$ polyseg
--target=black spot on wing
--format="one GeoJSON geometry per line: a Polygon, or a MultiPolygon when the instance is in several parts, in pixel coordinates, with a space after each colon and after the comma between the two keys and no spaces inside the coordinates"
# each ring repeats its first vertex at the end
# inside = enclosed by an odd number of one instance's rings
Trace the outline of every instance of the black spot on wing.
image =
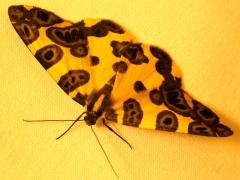
{"type": "Polygon", "coordinates": [[[36,58],[45,69],[47,69],[54,65],[55,64],[61,59],[63,55],[63,51],[62,50],[59,46],[55,45],[48,45],[38,50],[35,55],[36,58]]]}
{"type": "Polygon", "coordinates": [[[170,111],[166,110],[159,112],[156,119],[156,129],[159,130],[171,131],[173,132],[177,130],[178,126],[178,120],[175,114],[170,111]]]}
{"type": "Polygon", "coordinates": [[[188,133],[191,134],[197,135],[210,136],[216,136],[216,131],[212,128],[209,126],[208,126],[201,122],[193,121],[195,122],[191,122],[188,127],[188,133]]]}
{"type": "Polygon", "coordinates": [[[90,61],[91,59],[91,65],[94,66],[98,65],[100,61],[99,57],[95,56],[91,56],[90,59],[91,57],[90,61]]]}
{"type": "Polygon", "coordinates": [[[60,80],[58,81],[58,85],[68,94],[76,88],[85,84],[89,81],[90,77],[89,73],[87,71],[83,70],[72,70],[65,74],[66,75],[61,76],[60,80]]]}
{"type": "Polygon", "coordinates": [[[167,80],[171,77],[172,65],[172,60],[169,54],[163,50],[159,48],[154,46],[150,46],[150,51],[154,57],[156,57],[158,60],[155,65],[155,67],[158,73],[159,73],[167,80]]]}
{"type": "Polygon", "coordinates": [[[161,94],[159,90],[155,89],[151,90],[149,93],[149,97],[152,103],[156,105],[161,105],[163,103],[163,99],[161,94]]]}
{"type": "Polygon", "coordinates": [[[148,63],[149,61],[147,57],[146,55],[145,57],[143,50],[141,46],[141,44],[130,43],[130,44],[125,47],[120,51],[123,56],[129,60],[132,64],[139,65],[143,63],[148,63]]]}
{"type": "Polygon", "coordinates": [[[193,117],[194,115],[192,112],[191,108],[188,105],[185,99],[181,89],[175,84],[171,84],[164,82],[163,82],[160,88],[160,91],[164,102],[167,107],[175,112],[184,116],[189,116],[193,117]]]}
{"type": "Polygon", "coordinates": [[[29,21],[24,21],[26,20],[19,22],[13,24],[13,25],[15,29],[26,45],[28,45],[35,41],[39,36],[39,32],[37,26],[33,23],[29,21]]]}
{"type": "Polygon", "coordinates": [[[76,47],[72,47],[70,50],[71,54],[76,57],[83,57],[87,56],[88,52],[88,47],[85,45],[80,45],[76,47]]]}
{"type": "Polygon", "coordinates": [[[124,33],[124,31],[119,25],[112,21],[108,20],[103,20],[94,25],[90,27],[86,27],[85,30],[85,31],[88,37],[89,36],[103,37],[105,36],[109,33],[107,32],[110,31],[114,33],[118,33],[120,34],[124,33]]]}
{"type": "Polygon", "coordinates": [[[83,27],[72,25],[74,26],[69,26],[64,28],[52,27],[48,28],[46,32],[47,36],[53,41],[56,43],[65,47],[70,47],[70,48],[74,47],[78,47],[84,45],[85,45],[88,43],[84,28],[83,27]]]}
{"type": "Polygon", "coordinates": [[[140,81],[136,81],[133,86],[136,93],[137,91],[137,93],[140,92],[146,90],[146,88],[142,82],[140,81]]]}
{"type": "Polygon", "coordinates": [[[207,124],[210,125],[217,124],[219,121],[219,119],[217,115],[211,110],[199,102],[195,100],[192,100],[193,104],[193,110],[195,113],[197,117],[197,120],[202,121],[207,124]]]}
{"type": "Polygon", "coordinates": [[[123,119],[123,125],[134,126],[134,127],[138,127],[141,122],[141,121],[143,117],[143,112],[139,103],[135,99],[131,98],[127,100],[126,100],[123,105],[124,114],[123,119]]]}
{"type": "Polygon", "coordinates": [[[27,16],[28,16],[29,12],[24,6],[18,5],[20,6],[10,6],[8,9],[8,14],[11,21],[12,22],[16,22],[24,20],[27,16]]]}
{"type": "Polygon", "coordinates": [[[115,72],[124,73],[127,71],[128,67],[127,63],[123,61],[121,61],[114,63],[112,66],[112,67],[115,72]]]}
{"type": "Polygon", "coordinates": [[[216,127],[216,131],[218,135],[218,136],[223,137],[225,137],[233,135],[233,131],[228,127],[222,124],[218,124],[216,127]]]}
{"type": "Polygon", "coordinates": [[[43,9],[34,7],[30,11],[30,18],[33,20],[40,26],[46,27],[51,26],[55,24],[63,22],[63,20],[59,17],[53,13],[49,11],[47,11],[43,9]]]}

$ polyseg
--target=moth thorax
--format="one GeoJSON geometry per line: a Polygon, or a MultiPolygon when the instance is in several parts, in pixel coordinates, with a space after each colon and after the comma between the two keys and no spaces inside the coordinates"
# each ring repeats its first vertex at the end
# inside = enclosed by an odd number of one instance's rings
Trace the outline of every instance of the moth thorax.
{"type": "Polygon", "coordinates": [[[87,125],[92,126],[90,125],[95,125],[97,120],[97,115],[95,111],[89,111],[85,114],[88,114],[84,117],[84,121],[85,121],[87,125]]]}

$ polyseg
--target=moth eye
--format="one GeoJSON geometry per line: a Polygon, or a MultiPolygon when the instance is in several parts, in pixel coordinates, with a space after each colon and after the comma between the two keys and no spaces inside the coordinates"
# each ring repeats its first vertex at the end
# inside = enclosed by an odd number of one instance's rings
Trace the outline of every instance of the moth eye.
{"type": "Polygon", "coordinates": [[[98,65],[100,61],[98,57],[96,56],[91,56],[91,65],[94,66],[98,65]]]}
{"type": "Polygon", "coordinates": [[[47,69],[51,67],[55,64],[60,61],[63,56],[63,52],[61,48],[59,46],[55,45],[48,45],[38,50],[35,55],[36,58],[45,69],[47,69]]]}
{"type": "Polygon", "coordinates": [[[134,89],[136,92],[140,92],[146,90],[146,88],[142,82],[140,81],[136,81],[134,84],[134,89]]]}
{"type": "Polygon", "coordinates": [[[152,103],[156,105],[161,105],[163,101],[160,91],[156,89],[154,89],[149,92],[149,97],[152,103]]]}
{"type": "Polygon", "coordinates": [[[141,121],[143,117],[143,112],[140,105],[135,99],[132,98],[128,99],[128,100],[124,102],[123,107],[124,111],[123,122],[124,125],[135,126],[133,127],[138,127],[141,122],[141,121]]]}
{"type": "Polygon", "coordinates": [[[216,132],[210,127],[207,126],[200,122],[191,122],[188,127],[188,133],[191,134],[199,135],[210,136],[216,136],[216,132]]]}
{"type": "Polygon", "coordinates": [[[72,91],[78,87],[83,85],[87,83],[89,81],[90,77],[89,73],[87,71],[83,70],[72,70],[62,76],[61,77],[59,81],[58,80],[58,85],[68,94],[72,91]],[[68,87],[64,86],[67,84],[68,84],[68,87]],[[76,78],[77,77],[79,78],[76,78]]]}
{"type": "Polygon", "coordinates": [[[175,114],[170,111],[166,110],[159,112],[156,119],[156,129],[159,130],[172,131],[176,131],[178,127],[178,120],[175,114]]]}

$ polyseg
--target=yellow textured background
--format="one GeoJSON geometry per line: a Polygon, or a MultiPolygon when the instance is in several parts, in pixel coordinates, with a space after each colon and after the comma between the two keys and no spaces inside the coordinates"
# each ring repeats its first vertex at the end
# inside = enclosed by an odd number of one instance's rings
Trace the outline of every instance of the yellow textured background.
{"type": "Polygon", "coordinates": [[[52,11],[64,18],[74,21],[78,21],[85,17],[100,17],[113,19],[127,28],[141,41],[158,45],[167,50],[180,66],[184,75],[184,86],[187,91],[199,100],[213,108],[217,112],[224,122],[234,130],[234,136],[227,138],[212,138],[140,129],[114,124],[110,124],[135,147],[131,151],[123,142],[105,128],[99,125],[95,127],[96,132],[121,179],[172,180],[170,179],[221,180],[226,179],[231,180],[240,179],[240,112],[239,108],[240,102],[240,10],[240,0],[200,0],[196,1],[190,0],[179,1],[175,0],[98,0],[44,0],[40,1],[34,0],[0,0],[0,7],[0,162],[0,180],[59,180],[116,179],[107,162],[89,127],[80,122],[70,133],[56,142],[55,138],[68,127],[68,123],[46,123],[38,124],[24,123],[21,119],[73,119],[78,116],[81,111],[80,106],[62,92],[34,58],[17,34],[13,28],[8,18],[7,11],[8,6],[16,4],[25,4],[38,6],[52,11]]]}

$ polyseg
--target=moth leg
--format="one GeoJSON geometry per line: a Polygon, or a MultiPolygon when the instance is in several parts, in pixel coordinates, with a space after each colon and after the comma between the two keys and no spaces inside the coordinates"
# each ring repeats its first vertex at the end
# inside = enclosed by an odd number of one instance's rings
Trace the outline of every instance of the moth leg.
{"type": "Polygon", "coordinates": [[[116,135],[126,143],[127,143],[130,148],[133,149],[133,146],[126,140],[122,137],[109,126],[106,122],[104,118],[101,120],[103,120],[103,124],[112,132],[116,135]]]}

